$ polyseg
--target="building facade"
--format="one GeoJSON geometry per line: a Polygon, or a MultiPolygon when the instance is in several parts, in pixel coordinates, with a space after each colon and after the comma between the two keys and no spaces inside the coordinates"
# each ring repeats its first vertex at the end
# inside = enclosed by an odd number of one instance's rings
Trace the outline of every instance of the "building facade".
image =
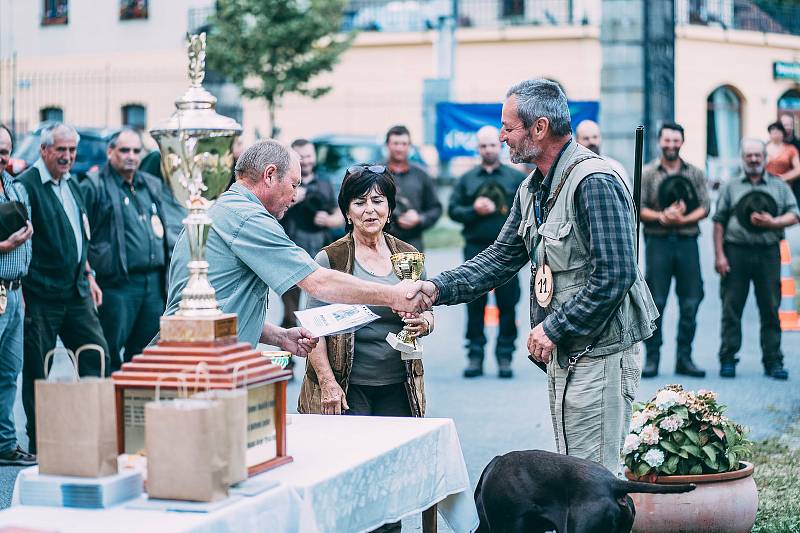
{"type": "MultiPolygon", "coordinates": [[[[171,114],[174,100],[187,88],[185,34],[203,26],[214,7],[214,0],[0,0],[0,118],[21,133],[33,129],[41,120],[60,119],[82,126],[115,127],[127,124],[147,129],[171,114]]],[[[712,178],[725,178],[735,165],[738,140],[743,136],[766,138],[766,125],[776,119],[780,108],[796,114],[800,125],[800,76],[781,75],[800,71],[800,30],[791,24],[792,14],[783,20],[745,0],[676,1],[675,119],[684,125],[687,137],[683,155],[690,162],[708,167],[712,178]],[[776,62],[785,67],[776,75],[776,62]]],[[[276,117],[284,140],[326,133],[380,135],[395,123],[407,124],[417,144],[423,141],[423,82],[437,76],[436,57],[440,35],[435,29],[450,13],[451,0],[405,1],[351,1],[342,26],[363,29],[334,71],[320,76],[318,82],[334,88],[318,101],[289,95],[281,104],[276,117]]],[[[450,99],[461,102],[499,102],[510,84],[529,77],[545,77],[559,82],[571,100],[599,100],[601,72],[600,9],[614,3],[597,0],[461,0],[458,4],[455,60],[450,99]]],[[[220,84],[213,92],[222,97],[221,108],[243,122],[246,143],[270,131],[266,106],[262,101],[240,101],[235,90],[220,84]]]]}

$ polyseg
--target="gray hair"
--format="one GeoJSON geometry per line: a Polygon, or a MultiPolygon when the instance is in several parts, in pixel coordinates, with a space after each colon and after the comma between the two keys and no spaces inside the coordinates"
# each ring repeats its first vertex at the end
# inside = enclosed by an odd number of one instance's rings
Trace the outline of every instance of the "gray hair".
{"type": "Polygon", "coordinates": [[[526,129],[530,128],[538,118],[548,118],[551,132],[555,136],[565,136],[571,134],[571,120],[566,96],[559,85],[552,81],[544,79],[529,79],[514,85],[507,91],[506,98],[515,96],[517,101],[517,113],[526,129]]]}
{"type": "Polygon", "coordinates": [[[255,182],[261,175],[266,167],[271,164],[276,166],[279,181],[283,179],[289,170],[292,162],[291,150],[279,142],[272,139],[267,139],[255,143],[245,150],[238,159],[235,166],[235,173],[237,178],[247,178],[255,182]]]}
{"type": "Polygon", "coordinates": [[[761,148],[762,154],[766,155],[766,143],[760,139],[754,138],[748,138],[746,137],[741,140],[740,145],[740,153],[743,153],[746,144],[753,143],[758,144],[761,148]]]}
{"type": "Polygon", "coordinates": [[[119,138],[122,133],[131,133],[135,135],[139,140],[140,144],[143,144],[142,134],[137,130],[131,127],[125,126],[118,131],[113,134],[109,139],[107,146],[108,148],[112,149],[116,147],[116,144],[119,138]]]}
{"type": "Polygon", "coordinates": [[[42,147],[52,146],[55,142],[54,138],[57,132],[65,131],[70,134],[75,138],[76,146],[80,141],[80,136],[73,126],[59,122],[55,122],[45,127],[40,134],[40,143],[42,147]]]}

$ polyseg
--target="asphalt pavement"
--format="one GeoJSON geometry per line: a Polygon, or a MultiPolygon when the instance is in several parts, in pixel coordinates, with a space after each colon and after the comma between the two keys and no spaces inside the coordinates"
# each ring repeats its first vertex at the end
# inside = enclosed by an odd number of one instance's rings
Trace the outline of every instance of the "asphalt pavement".
{"type": "MultiPolygon", "coordinates": [[[[447,417],[455,421],[473,487],[483,467],[495,456],[512,450],[533,449],[555,450],[548,403],[545,375],[527,359],[525,345],[528,332],[528,301],[524,296],[517,308],[519,335],[513,363],[514,379],[499,380],[493,354],[496,327],[490,331],[483,377],[467,380],[461,376],[466,362],[463,337],[466,319],[464,306],[440,307],[435,308],[436,332],[423,340],[428,417],[447,417]]],[[[719,366],[717,358],[720,326],[719,278],[714,271],[710,224],[707,220],[702,226],[700,245],[705,298],[700,308],[694,354],[695,362],[708,371],[707,378],[697,379],[674,375],[677,314],[675,295],[671,295],[665,312],[661,372],[657,378],[643,381],[637,397],[645,401],[660,387],[670,383],[680,383],[690,389],[706,388],[717,391],[721,402],[726,403],[731,418],[749,427],[754,440],[780,434],[793,417],[800,413],[800,333],[784,333],[782,344],[790,377],[788,382],[775,381],[764,376],[760,361],[758,314],[752,292],[745,309],[743,321],[743,346],[735,380],[724,380],[718,376],[719,366]]],[[[426,267],[430,276],[461,263],[461,251],[456,249],[430,250],[426,255],[426,267]]],[[[18,468],[0,468],[0,506],[7,507],[18,468]]],[[[296,371],[298,377],[288,388],[288,404],[291,411],[295,410],[303,364],[301,360],[296,371]]],[[[271,293],[268,319],[278,323],[282,315],[281,300],[271,293]]],[[[800,229],[792,228],[788,235],[797,265],[800,252],[800,229]]],[[[521,274],[522,294],[529,294],[527,266],[521,274]]],[[[18,401],[15,410],[18,428],[24,428],[24,415],[18,401]]],[[[418,521],[404,522],[404,530],[418,528],[418,521]]]]}

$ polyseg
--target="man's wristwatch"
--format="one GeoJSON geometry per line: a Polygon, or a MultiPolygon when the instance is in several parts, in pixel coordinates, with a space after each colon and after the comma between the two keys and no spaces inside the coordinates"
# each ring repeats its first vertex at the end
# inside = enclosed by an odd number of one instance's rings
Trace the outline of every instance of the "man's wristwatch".
{"type": "Polygon", "coordinates": [[[96,274],[95,270],[91,269],[92,270],[85,270],[84,272],[84,276],[87,277],[91,276],[96,278],[96,274]]]}

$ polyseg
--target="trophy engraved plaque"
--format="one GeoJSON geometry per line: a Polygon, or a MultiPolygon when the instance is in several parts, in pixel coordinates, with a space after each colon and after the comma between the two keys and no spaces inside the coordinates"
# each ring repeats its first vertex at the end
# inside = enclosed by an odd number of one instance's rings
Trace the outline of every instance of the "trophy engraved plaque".
{"type": "MultiPolygon", "coordinates": [[[[402,280],[409,279],[415,281],[420,279],[424,269],[424,254],[417,252],[403,252],[392,255],[390,259],[391,261],[394,273],[402,280]]],[[[405,360],[416,359],[421,359],[423,348],[420,342],[415,335],[404,329],[397,333],[389,333],[386,338],[390,346],[401,353],[401,359],[405,360]]]]}
{"type": "MultiPolygon", "coordinates": [[[[187,207],[188,215],[183,221],[190,254],[188,281],[182,292],[179,308],[175,315],[161,317],[158,345],[148,347],[111,376],[115,384],[118,421],[118,444],[120,453],[138,453],[144,446],[144,405],[155,398],[156,383],[159,383],[162,398],[176,397],[178,385],[175,375],[182,374],[189,390],[246,388],[248,399],[247,467],[250,475],[290,462],[292,458],[286,454],[286,384],[292,373],[273,363],[273,358],[257,351],[248,343],[238,341],[236,315],[221,313],[215,297],[215,292],[208,279],[208,263],[205,259],[205,248],[212,221],[207,212],[211,204],[227,188],[233,164],[232,145],[242,128],[235,120],[218,114],[215,110],[216,98],[202,87],[205,61],[205,34],[190,36],[188,50],[190,88],[175,102],[176,110],[167,121],[150,131],[162,154],[162,172],[175,198],[187,207]],[[199,363],[205,363],[209,377],[200,378],[196,370],[199,363]]],[[[290,355],[281,352],[277,357],[290,355]]]]}

